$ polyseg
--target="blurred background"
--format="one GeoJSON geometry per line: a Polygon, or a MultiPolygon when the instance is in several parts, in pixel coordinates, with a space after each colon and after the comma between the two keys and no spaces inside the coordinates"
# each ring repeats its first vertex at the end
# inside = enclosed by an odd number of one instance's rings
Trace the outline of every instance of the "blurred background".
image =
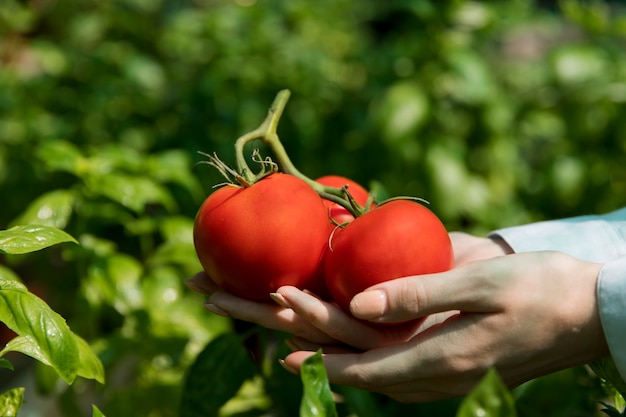
{"type": "MultiPolygon", "coordinates": [[[[190,293],[181,282],[199,268],[190,238],[195,211],[220,178],[216,171],[201,163],[199,152],[217,152],[225,162],[234,162],[233,140],[259,125],[279,89],[293,92],[278,131],[295,165],[310,178],[332,173],[347,176],[387,196],[410,195],[425,198],[449,229],[484,234],[496,228],[553,218],[607,212],[624,206],[626,180],[626,11],[620,2],[569,0],[560,1],[366,0],[0,0],[0,226],[35,223],[63,228],[81,243],[25,256],[0,258],[66,319],[74,331],[93,343],[107,369],[107,384],[98,387],[81,381],[68,389],[42,366],[35,366],[36,388],[29,390],[50,399],[64,416],[84,415],[84,403],[96,402],[108,416],[176,416],[185,371],[201,349],[218,334],[235,331],[232,321],[208,314],[201,308],[202,298],[190,293]]],[[[583,370],[571,370],[518,395],[528,414],[553,406],[555,415],[592,415],[598,386],[583,370]],[[580,394],[560,399],[547,386],[580,394]]],[[[267,384],[253,386],[247,405],[270,415],[289,415],[290,404],[281,404],[267,384]]],[[[0,375],[10,387],[19,373],[3,370],[0,375]]],[[[394,407],[380,398],[378,407],[394,407]]],[[[413,416],[426,411],[413,405],[413,416]]],[[[293,383],[287,373],[276,377],[293,383]]]]}

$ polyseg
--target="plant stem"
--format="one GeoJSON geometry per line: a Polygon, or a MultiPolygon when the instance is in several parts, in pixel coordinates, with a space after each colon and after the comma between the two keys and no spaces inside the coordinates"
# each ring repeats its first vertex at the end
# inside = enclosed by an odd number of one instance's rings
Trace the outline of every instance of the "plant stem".
{"type": "Polygon", "coordinates": [[[277,133],[278,122],[283,113],[290,95],[290,90],[280,90],[276,96],[265,119],[259,127],[237,139],[235,146],[236,160],[239,173],[251,184],[257,181],[267,174],[263,171],[257,176],[250,170],[243,152],[244,147],[247,143],[258,139],[270,148],[283,172],[296,177],[306,182],[322,197],[339,204],[348,210],[353,216],[357,217],[365,212],[364,208],[359,206],[350,195],[346,188],[338,188],[326,186],[315,181],[300,172],[295,166],[289,157],[277,133]]]}

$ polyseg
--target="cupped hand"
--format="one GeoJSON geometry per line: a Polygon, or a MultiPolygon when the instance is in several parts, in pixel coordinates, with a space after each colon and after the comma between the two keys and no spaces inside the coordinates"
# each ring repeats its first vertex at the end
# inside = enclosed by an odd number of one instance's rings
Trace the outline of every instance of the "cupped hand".
{"type": "Polygon", "coordinates": [[[325,352],[353,352],[408,341],[419,331],[440,321],[441,317],[433,316],[426,319],[410,320],[406,323],[391,325],[377,325],[358,319],[343,311],[333,303],[326,301],[307,291],[303,291],[291,286],[283,286],[271,295],[275,303],[246,300],[219,289],[205,273],[199,272],[186,282],[189,287],[208,297],[205,307],[214,313],[258,324],[262,326],[294,335],[287,341],[293,350],[316,350],[321,347],[325,352]]]}
{"type": "MultiPolygon", "coordinates": [[[[512,387],[539,376],[594,360],[609,355],[599,319],[596,296],[596,281],[602,265],[583,261],[555,252],[538,252],[499,257],[471,262],[444,273],[403,278],[380,284],[356,296],[351,303],[352,313],[364,320],[379,322],[403,320],[459,310],[444,321],[427,328],[405,342],[370,349],[360,353],[325,354],[324,359],[330,382],[357,387],[386,394],[400,401],[417,402],[436,400],[465,395],[490,367],[495,367],[507,385],[512,387]]],[[[296,372],[310,352],[298,351],[286,357],[283,362],[287,368],[296,372]]],[[[316,327],[326,333],[333,330],[319,323],[316,327]]]]}
{"type": "MultiPolygon", "coordinates": [[[[445,312],[399,326],[388,327],[372,326],[362,320],[358,320],[338,308],[334,303],[324,302],[312,294],[289,287],[280,288],[273,296],[276,304],[251,301],[233,295],[224,291],[203,272],[199,272],[185,282],[195,291],[208,297],[205,308],[214,313],[254,323],[293,335],[288,341],[293,350],[314,350],[321,348],[327,352],[343,352],[353,350],[364,350],[407,341],[417,333],[450,317],[455,312],[445,312]]],[[[498,239],[481,238],[460,232],[451,232],[450,236],[457,266],[476,260],[510,253],[510,248],[498,239]]]]}

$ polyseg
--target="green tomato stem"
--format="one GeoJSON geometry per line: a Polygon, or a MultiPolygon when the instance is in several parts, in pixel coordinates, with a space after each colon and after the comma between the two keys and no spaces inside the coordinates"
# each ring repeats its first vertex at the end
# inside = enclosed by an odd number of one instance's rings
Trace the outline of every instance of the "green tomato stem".
{"type": "Polygon", "coordinates": [[[311,186],[321,197],[339,204],[346,209],[355,217],[362,215],[366,210],[353,199],[346,187],[338,188],[326,186],[315,181],[300,172],[295,166],[289,157],[277,133],[277,127],[290,95],[290,90],[280,90],[276,96],[265,119],[259,127],[237,139],[235,144],[236,162],[239,173],[248,183],[252,184],[275,170],[268,173],[265,169],[266,165],[271,165],[271,161],[261,161],[262,169],[260,173],[256,174],[249,168],[243,151],[246,144],[254,140],[260,140],[270,148],[283,172],[301,179],[311,186]]]}

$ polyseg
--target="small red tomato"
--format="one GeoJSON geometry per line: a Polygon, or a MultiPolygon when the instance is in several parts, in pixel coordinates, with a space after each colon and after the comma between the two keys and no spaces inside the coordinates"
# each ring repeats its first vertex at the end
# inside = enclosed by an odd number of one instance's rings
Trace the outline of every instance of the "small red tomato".
{"type": "Polygon", "coordinates": [[[394,200],[375,207],[332,235],[325,257],[324,266],[326,285],[332,297],[345,311],[349,312],[349,304],[354,295],[376,284],[389,280],[407,276],[441,272],[453,267],[453,253],[450,239],[446,229],[438,217],[426,207],[414,201],[406,200],[394,200]]]}
{"type": "MultiPolygon", "coordinates": [[[[348,190],[357,203],[363,207],[365,207],[370,196],[369,192],[366,189],[356,182],[350,179],[341,176],[333,175],[326,175],[315,180],[323,185],[338,188],[348,185],[348,190]]],[[[339,204],[329,200],[323,199],[324,206],[326,207],[329,217],[339,224],[350,222],[354,220],[354,216],[345,208],[339,204]]]]}
{"type": "Polygon", "coordinates": [[[328,241],[328,215],[317,193],[304,181],[288,174],[274,173],[246,188],[235,186],[225,186],[212,193],[201,206],[194,223],[194,243],[198,257],[207,274],[219,285],[226,290],[241,297],[254,300],[269,300],[269,294],[285,284],[316,291],[323,287],[322,260],[328,241]]]}

